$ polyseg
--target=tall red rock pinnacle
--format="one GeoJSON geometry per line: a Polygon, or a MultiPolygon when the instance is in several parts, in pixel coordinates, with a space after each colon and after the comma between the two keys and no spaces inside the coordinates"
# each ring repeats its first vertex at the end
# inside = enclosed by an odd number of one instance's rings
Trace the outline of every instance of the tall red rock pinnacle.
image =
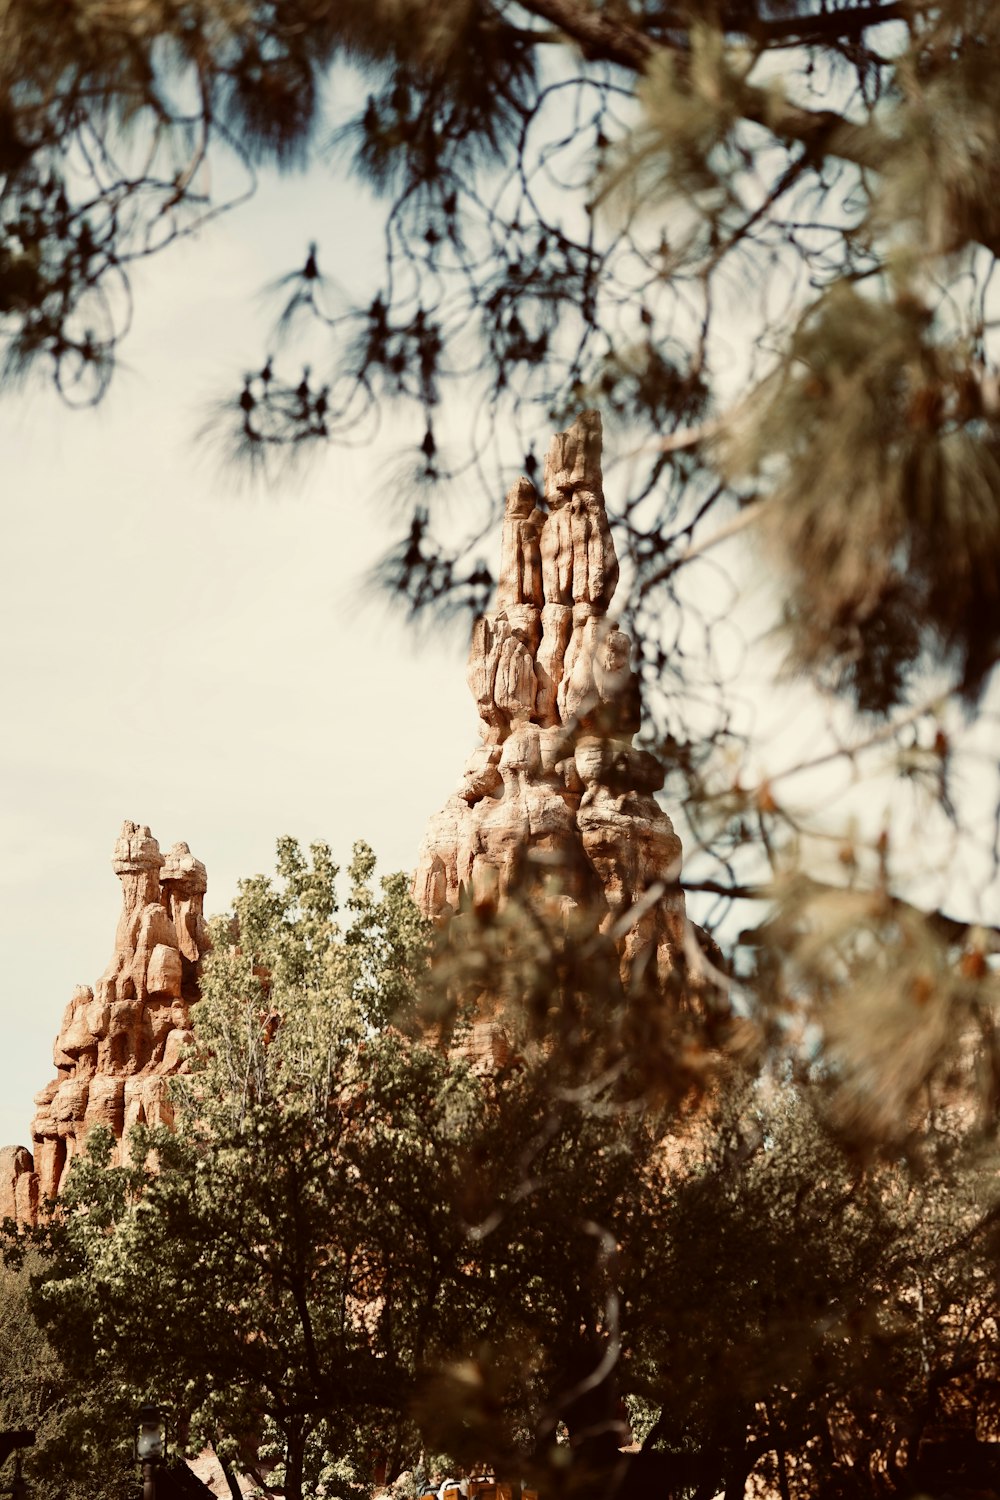
{"type": "Polygon", "coordinates": [[[414,883],[414,898],[425,914],[440,922],[457,911],[464,892],[475,905],[502,903],[527,857],[560,868],[564,903],[597,902],[608,928],[630,908],[638,912],[621,943],[623,971],[652,959],[662,980],[675,968],[685,937],[684,897],[675,887],[682,847],[669,818],[653,797],[665,778],[656,757],[632,744],[639,725],[639,688],[631,666],[631,642],[608,614],[620,573],[604,504],[601,465],[602,428],[598,412],[586,412],[567,430],[554,438],[545,462],[543,495],[522,477],[507,495],[495,608],[476,622],[467,676],[481,718],[481,744],[470,755],[459,788],[428,826],[414,883]],[[647,894],[661,881],[665,888],[650,901],[647,894]]]}
{"type": "Polygon", "coordinates": [[[56,1196],[73,1159],[94,1124],[107,1125],[115,1138],[117,1155],[127,1154],[127,1132],[136,1122],[170,1123],[172,1118],[165,1079],[184,1068],[184,1049],[193,1038],[189,1008],[198,998],[198,965],[209,944],[203,914],[206,873],[185,842],[176,844],[164,856],[148,828],[126,820],[115,846],[112,864],[122,884],[123,903],[112,960],[95,988],[79,985],[65,1010],[54,1048],[55,1078],[34,1098],[38,1110],[32,1123],[33,1155],[18,1146],[0,1150],[0,1219],[10,1216],[22,1223],[36,1222],[40,1203],[56,1196]]]}

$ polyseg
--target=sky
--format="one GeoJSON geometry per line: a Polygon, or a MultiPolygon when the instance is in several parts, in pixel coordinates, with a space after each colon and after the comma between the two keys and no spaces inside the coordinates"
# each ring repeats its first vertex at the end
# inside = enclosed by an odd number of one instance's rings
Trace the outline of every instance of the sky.
{"type": "Polygon", "coordinates": [[[358,837],[373,845],[382,871],[413,867],[425,824],[454,788],[477,735],[475,709],[465,684],[466,625],[415,635],[364,582],[390,537],[390,450],[329,451],[278,492],[247,493],[225,476],[216,454],[195,440],[212,401],[262,359],[270,317],[260,290],[302,260],[313,237],[346,280],[372,262],[378,218],[358,195],[316,174],[263,181],[255,200],[158,258],[137,282],[136,320],[110,393],[97,410],[69,411],[45,385],[0,400],[0,440],[4,454],[0,526],[0,973],[0,1144],[28,1144],[33,1095],[53,1077],[52,1042],[75,985],[95,983],[111,957],[121,891],[109,861],[124,818],[148,824],[164,849],[183,839],[208,868],[207,910],[227,910],[240,877],[273,869],[275,839],[285,834],[327,841],[343,864],[358,837]]]}

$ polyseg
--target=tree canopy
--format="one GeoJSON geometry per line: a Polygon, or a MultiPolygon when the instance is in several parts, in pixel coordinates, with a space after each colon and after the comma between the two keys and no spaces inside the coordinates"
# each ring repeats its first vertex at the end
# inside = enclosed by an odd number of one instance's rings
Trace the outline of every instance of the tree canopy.
{"type": "Polygon", "coordinates": [[[37,1313],[67,1358],[138,1396],[151,1386],[181,1419],[195,1449],[207,1441],[253,1474],[272,1454],[281,1466],[275,1481],[292,1500],[317,1493],[369,1493],[377,1467],[394,1479],[421,1456],[418,1414],[437,1410],[427,1384],[478,1359],[506,1388],[501,1433],[484,1420],[464,1440],[449,1429],[447,1451],[527,1466],[556,1425],[548,1405],[573,1364],[570,1352],[603,1313],[606,1247],[588,1242],[587,1224],[611,1235],[637,1219],[643,1196],[629,1187],[655,1144],[652,1120],[591,1114],[554,1102],[547,1068],[511,1067],[498,1078],[478,1079],[463,1062],[401,1030],[429,976],[427,936],[398,876],[373,892],[371,853],[359,845],[350,869],[349,922],[343,932],[334,924],[336,867],[321,844],[307,861],[289,839],[279,845],[279,886],[261,878],[243,883],[233,925],[218,923],[199,1010],[197,1060],[177,1085],[178,1132],[132,1133],[129,1163],[112,1165],[110,1140],[93,1131],[53,1224],[38,1234],[47,1259],[36,1281],[37,1313]]]}
{"type": "MultiPolygon", "coordinates": [[[[413,1498],[456,1467],[532,1483],[547,1496],[743,1495],[750,1474],[783,1496],[909,1495],[928,1478],[933,1451],[944,1475],[985,1473],[977,1441],[995,1417],[995,1198],[988,1154],[971,1160],[958,1135],[942,1132],[921,1162],[870,1163],[847,1151],[829,1121],[823,1091],[808,1083],[764,1090],[745,1074],[729,1073],[709,1108],[685,1116],[673,1101],[637,1103],[620,1075],[601,1089],[556,1034],[539,1046],[526,1026],[507,1064],[476,1072],[426,1024],[427,1005],[438,982],[427,933],[396,876],[375,890],[370,852],[355,848],[344,929],[336,924],[335,866],[323,844],[307,858],[290,839],[279,844],[279,879],[244,882],[233,918],[217,923],[191,1070],[175,1082],[178,1132],[132,1130],[127,1162],[111,1164],[111,1139],[93,1130],[53,1221],[7,1256],[37,1255],[31,1278],[37,1360],[85,1373],[72,1431],[88,1453],[112,1416],[154,1393],[169,1408],[177,1441],[195,1453],[209,1441],[224,1462],[291,1500],[320,1495],[362,1498],[382,1484],[413,1498]]],[[[50,1438],[40,1473],[81,1460],[50,1438]]]]}
{"type": "Polygon", "coordinates": [[[15,1457],[7,1455],[3,1473],[5,1483],[13,1477],[20,1457],[30,1493],[40,1500],[119,1500],[129,1474],[127,1441],[131,1430],[132,1410],[122,1404],[114,1380],[92,1377],[91,1372],[62,1362],[32,1312],[32,1277],[40,1273],[42,1263],[30,1253],[19,1264],[0,1267],[0,1427],[6,1432],[26,1430],[34,1434],[34,1442],[15,1457]]]}

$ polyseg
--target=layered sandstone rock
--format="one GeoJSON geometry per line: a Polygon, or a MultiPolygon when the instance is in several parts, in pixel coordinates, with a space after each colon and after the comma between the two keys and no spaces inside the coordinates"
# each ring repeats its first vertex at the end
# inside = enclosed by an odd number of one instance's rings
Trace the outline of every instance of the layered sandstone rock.
{"type": "Polygon", "coordinates": [[[193,1039],[189,1009],[198,998],[199,965],[209,943],[202,909],[207,884],[205,868],[185,843],[177,843],[164,856],[148,828],[126,820],[114,848],[113,867],[122,884],[123,903],[112,960],[95,988],[79,985],[65,1010],[54,1048],[55,1078],[34,1098],[38,1110],[32,1123],[33,1155],[18,1146],[0,1151],[0,1218],[10,1216],[27,1225],[36,1222],[40,1204],[56,1196],[71,1163],[93,1125],[107,1125],[115,1138],[117,1160],[127,1154],[127,1133],[135,1123],[172,1123],[165,1079],[186,1067],[184,1050],[193,1039]]]}
{"type": "MultiPolygon", "coordinates": [[[[639,726],[639,688],[631,666],[631,642],[608,613],[620,573],[601,488],[601,416],[589,411],[553,441],[545,462],[543,495],[522,477],[507,495],[496,605],[474,628],[468,677],[482,723],[480,744],[469,757],[459,789],[428,827],[414,884],[414,899],[427,916],[443,924],[467,901],[478,907],[501,904],[531,863],[546,871],[564,909],[595,903],[605,929],[619,923],[623,975],[651,964],[664,987],[685,945],[684,902],[675,884],[682,850],[672,824],[653,796],[665,779],[658,760],[632,743],[639,726]]],[[[503,1048],[495,1029],[481,1022],[478,1050],[503,1048]]]]}

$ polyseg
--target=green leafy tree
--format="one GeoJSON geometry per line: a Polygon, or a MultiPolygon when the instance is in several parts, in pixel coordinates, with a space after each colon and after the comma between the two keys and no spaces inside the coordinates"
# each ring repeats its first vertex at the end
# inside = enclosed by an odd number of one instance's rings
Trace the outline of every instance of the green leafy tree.
{"type": "Polygon", "coordinates": [[[404,1030],[430,977],[427,933],[398,876],[373,889],[371,852],[358,845],[349,873],[346,928],[336,925],[335,869],[325,845],[314,846],[310,861],[287,839],[279,844],[278,883],[259,877],[242,884],[234,918],[217,924],[198,1014],[198,1055],[178,1085],[178,1132],[133,1132],[127,1164],[110,1166],[111,1140],[95,1131],[73,1172],[57,1219],[41,1237],[48,1256],[36,1290],[37,1313],[64,1355],[137,1398],[151,1391],[171,1408],[189,1447],[212,1441],[221,1455],[297,1500],[317,1492],[368,1492],[377,1468],[393,1479],[416,1464],[425,1445],[469,1463],[491,1461],[515,1476],[548,1459],[557,1422],[588,1362],[618,1344],[619,1258],[613,1247],[643,1210],[636,1182],[658,1147],[653,1117],[556,1096],[551,1060],[514,1061],[496,1077],[479,1078],[462,1062],[404,1030]],[[437,1400],[442,1384],[466,1392],[459,1407],[437,1400]]]}
{"type": "MultiPolygon", "coordinates": [[[[24,1476],[31,1494],[43,1500],[122,1500],[133,1472],[130,1460],[133,1410],[123,1400],[114,1378],[94,1379],[90,1370],[64,1363],[55,1352],[32,1310],[32,1277],[40,1271],[36,1260],[30,1255],[11,1256],[11,1263],[0,1267],[0,1429],[27,1429],[35,1434],[35,1444],[21,1452],[24,1476]]],[[[8,1458],[0,1482],[9,1483],[14,1471],[15,1458],[8,1458]]]]}
{"type": "Polygon", "coordinates": [[[617,1379],[641,1419],[642,1447],[632,1479],[685,1495],[743,1497],[749,1482],[781,1497],[938,1494],[950,1483],[989,1483],[996,1393],[990,1234],[997,1203],[986,1162],[972,1166],[956,1146],[920,1164],[873,1164],[843,1150],[814,1092],[787,1087],[765,1102],[757,1092],[702,1140],[702,1152],[690,1156],[649,1222],[642,1277],[617,1379]]]}
{"type": "Polygon", "coordinates": [[[218,924],[199,1014],[200,1058],[184,1087],[178,1134],[133,1137],[131,1165],[109,1168],[109,1141],[92,1138],[67,1197],[65,1218],[52,1229],[54,1274],[40,1288],[40,1313],[72,1348],[87,1348],[97,1370],[119,1368],[137,1392],[151,1388],[189,1425],[191,1443],[215,1440],[221,1453],[255,1465],[258,1452],[281,1460],[285,1493],[299,1500],[327,1478],[330,1454],[339,1461],[341,1483],[371,1468],[374,1444],[400,1444],[406,1408],[399,1394],[439,1336],[440,1238],[423,1233],[431,1206],[447,1196],[448,1148],[473,1105],[467,1085],[438,1053],[413,1047],[378,1011],[412,998],[415,968],[422,960],[421,925],[397,878],[376,895],[368,885],[374,860],[360,845],[351,868],[350,925],[342,936],[334,923],[336,869],[323,845],[306,862],[292,841],[282,841],[279,860],[280,888],[261,878],[244,883],[237,906],[238,942],[228,944],[229,924],[218,924]]]}

